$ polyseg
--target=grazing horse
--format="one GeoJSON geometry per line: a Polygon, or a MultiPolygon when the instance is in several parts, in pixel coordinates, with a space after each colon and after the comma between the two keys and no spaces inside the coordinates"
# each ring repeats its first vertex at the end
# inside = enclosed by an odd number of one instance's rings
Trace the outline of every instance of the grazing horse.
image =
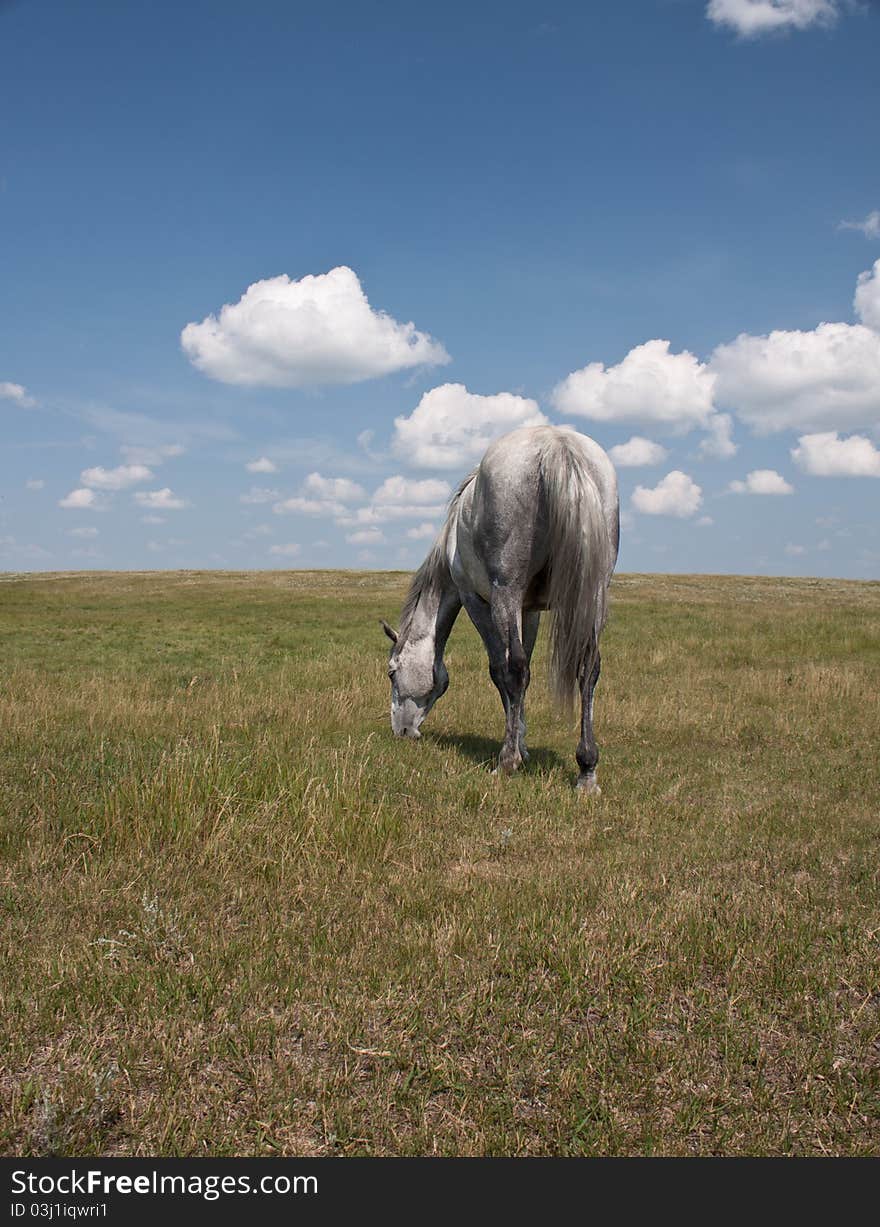
{"type": "Polygon", "coordinates": [[[381,623],[392,642],[388,670],[392,687],[391,721],[395,735],[418,739],[420,725],[449,684],[442,653],[462,604],[481,635],[489,657],[490,674],[505,707],[506,729],[497,769],[509,775],[527,758],[524,702],[541,610],[551,612],[551,678],[557,699],[567,706],[577,690],[582,703],[581,734],[576,754],[580,772],[577,785],[584,793],[596,793],[598,752],[592,728],[593,696],[600,669],[599,636],[606,620],[607,591],[619,548],[619,509],[616,474],[609,457],[595,441],[570,428],[543,426],[515,430],[491,443],[477,469],[464,480],[451,500],[445,525],[413,580],[402,611],[399,632],[381,623]]]}

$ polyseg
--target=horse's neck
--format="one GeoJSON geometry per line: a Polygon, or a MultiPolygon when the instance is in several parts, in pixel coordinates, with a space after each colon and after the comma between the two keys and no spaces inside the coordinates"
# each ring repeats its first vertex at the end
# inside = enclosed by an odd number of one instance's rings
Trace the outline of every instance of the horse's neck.
{"type": "Polygon", "coordinates": [[[433,643],[435,660],[441,659],[450,633],[461,607],[461,600],[457,589],[447,571],[442,582],[432,584],[422,592],[416,605],[407,634],[408,638],[422,639],[429,638],[433,643]]]}

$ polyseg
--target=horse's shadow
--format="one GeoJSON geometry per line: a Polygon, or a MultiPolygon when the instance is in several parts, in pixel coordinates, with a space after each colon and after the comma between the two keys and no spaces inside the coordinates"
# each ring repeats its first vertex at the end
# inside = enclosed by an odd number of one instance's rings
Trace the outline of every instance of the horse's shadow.
{"type": "MultiPolygon", "coordinates": [[[[443,747],[456,750],[477,764],[492,769],[496,766],[501,747],[501,741],[473,734],[455,734],[430,731],[425,731],[424,737],[443,747]]],[[[535,771],[542,774],[565,767],[565,761],[559,753],[551,748],[528,746],[529,760],[523,764],[521,770],[528,771],[535,771]]]]}

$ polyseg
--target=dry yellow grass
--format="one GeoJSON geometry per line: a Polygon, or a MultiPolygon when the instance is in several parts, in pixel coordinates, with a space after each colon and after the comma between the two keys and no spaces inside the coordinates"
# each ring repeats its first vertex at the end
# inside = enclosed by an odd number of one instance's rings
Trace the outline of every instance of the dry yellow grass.
{"type": "Polygon", "coordinates": [[[544,690],[541,640],[528,704],[533,764],[510,782],[488,774],[503,723],[481,644],[462,620],[449,643],[450,688],[414,746],[390,738],[381,615],[392,620],[406,587],[404,575],[316,573],[0,577],[0,819],[3,962],[0,1010],[0,1146],[5,1153],[204,1154],[868,1154],[880,1150],[880,911],[878,907],[880,584],[722,577],[617,577],[597,704],[602,799],[575,798],[574,732],[552,711],[544,690]]]}

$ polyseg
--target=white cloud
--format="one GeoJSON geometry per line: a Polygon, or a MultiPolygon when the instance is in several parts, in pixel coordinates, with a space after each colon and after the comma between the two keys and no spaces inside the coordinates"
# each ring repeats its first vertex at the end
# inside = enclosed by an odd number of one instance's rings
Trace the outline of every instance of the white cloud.
{"type": "Polygon", "coordinates": [[[438,468],[459,468],[478,461],[493,439],[518,427],[546,424],[548,420],[533,400],[509,393],[501,393],[485,396],[469,392],[463,384],[453,383],[438,386],[425,393],[412,414],[395,418],[392,450],[396,456],[417,467],[438,468]]]}
{"type": "Polygon", "coordinates": [[[435,525],[430,522],[425,522],[406,531],[406,537],[413,540],[418,540],[433,539],[437,534],[437,529],[435,525]]]}
{"type": "Polygon", "coordinates": [[[94,490],[86,488],[79,488],[72,491],[59,501],[58,505],[63,509],[90,510],[101,511],[106,510],[107,504],[94,490]]]}
{"type": "Polygon", "coordinates": [[[245,467],[248,472],[255,473],[276,473],[279,467],[270,459],[266,457],[261,457],[253,461],[246,463],[245,467]]]}
{"type": "Polygon", "coordinates": [[[84,486],[102,490],[113,491],[123,489],[135,484],[151,479],[154,475],[149,468],[141,464],[119,466],[109,470],[99,466],[83,470],[80,476],[81,481],[84,486]]]}
{"type": "Polygon", "coordinates": [[[275,503],[273,510],[276,514],[293,513],[315,516],[339,516],[344,514],[346,510],[343,504],[330,499],[311,499],[300,496],[296,496],[275,503]]]}
{"type": "Polygon", "coordinates": [[[280,491],[274,489],[262,487],[251,487],[250,491],[239,496],[239,501],[244,504],[252,504],[256,505],[271,502],[280,498],[280,491]]]}
{"type": "Polygon", "coordinates": [[[30,408],[36,406],[37,401],[28,394],[24,386],[13,382],[0,381],[0,399],[9,399],[22,408],[30,408]]]}
{"type": "Polygon", "coordinates": [[[271,545],[269,549],[269,554],[277,556],[292,557],[299,555],[301,551],[301,546],[295,543],[271,545]]]}
{"type": "Polygon", "coordinates": [[[880,333],[880,259],[878,259],[871,270],[862,272],[858,278],[854,299],[854,308],[855,312],[865,325],[875,331],[880,333]]]}
{"type": "Polygon", "coordinates": [[[705,527],[712,526],[714,523],[713,517],[704,514],[695,521],[697,527],[705,527]]]}
{"type": "Polygon", "coordinates": [[[642,422],[677,433],[683,433],[695,427],[705,426],[713,412],[714,374],[690,352],[671,353],[669,340],[654,339],[632,349],[617,366],[606,368],[602,362],[594,362],[571,374],[554,388],[551,398],[557,410],[601,421],[642,422]]]}
{"type": "Polygon", "coordinates": [[[322,499],[329,499],[341,502],[348,502],[357,501],[365,497],[365,491],[362,486],[346,478],[326,478],[317,472],[312,472],[306,478],[302,488],[304,494],[322,499]]]}
{"type": "Polygon", "coordinates": [[[710,0],[705,12],[710,21],[719,26],[726,26],[742,36],[748,38],[787,29],[803,30],[815,25],[829,25],[837,19],[840,6],[838,0],[710,0]]]}
{"type": "Polygon", "coordinates": [[[210,315],[200,323],[188,323],[181,333],[181,344],[190,361],[212,379],[234,384],[292,387],[331,383],[348,384],[409,368],[443,364],[451,360],[442,345],[410,323],[401,324],[385,313],[372,309],[354,271],[344,265],[323,274],[305,276],[298,281],[284,275],[253,283],[237,303],[224,305],[217,316],[210,315]]]}
{"type": "Polygon", "coordinates": [[[726,459],[735,455],[738,450],[738,445],[733,442],[732,435],[733,419],[728,413],[715,413],[708,420],[706,425],[707,437],[701,441],[698,450],[700,457],[726,459]]]}
{"type": "Polygon", "coordinates": [[[25,488],[31,491],[41,491],[45,486],[45,481],[42,479],[28,479],[25,484],[25,488]]]}
{"type": "Polygon", "coordinates": [[[344,527],[354,527],[381,524],[392,520],[417,519],[444,514],[448,500],[452,492],[448,483],[439,479],[413,480],[396,475],[385,480],[373,494],[367,506],[348,511],[338,517],[337,522],[344,527]]]}
{"type": "Polygon", "coordinates": [[[140,517],[140,521],[145,524],[155,525],[165,523],[165,517],[151,514],[140,517]]]}
{"type": "Polygon", "coordinates": [[[799,437],[797,447],[791,449],[791,457],[805,473],[816,476],[867,476],[880,477],[880,451],[866,436],[854,435],[841,439],[836,431],[804,435],[799,437]]]}
{"type": "Polygon", "coordinates": [[[382,544],[386,542],[386,538],[379,528],[367,528],[346,535],[346,540],[349,544],[362,545],[369,545],[382,544]]]}
{"type": "Polygon", "coordinates": [[[646,438],[636,435],[631,438],[625,443],[616,445],[609,450],[609,454],[613,462],[620,467],[634,467],[654,465],[660,463],[667,458],[668,452],[663,446],[646,438]]]}
{"type": "Polygon", "coordinates": [[[649,515],[663,515],[686,518],[695,514],[702,502],[702,489],[686,474],[678,470],[674,470],[669,473],[653,488],[637,486],[632,496],[632,503],[636,510],[649,515]]]}
{"type": "Polygon", "coordinates": [[[147,492],[136,492],[133,497],[138,505],[155,510],[177,510],[185,508],[189,505],[187,501],[173,494],[170,488],[167,487],[159,490],[147,492]]]}
{"type": "Polygon", "coordinates": [[[744,480],[737,480],[731,481],[728,488],[730,492],[741,494],[764,495],[787,495],[793,493],[793,487],[775,470],[763,469],[749,472],[744,480]]]}
{"type": "Polygon", "coordinates": [[[867,238],[880,238],[880,210],[874,210],[866,216],[864,220],[860,222],[842,221],[839,225],[838,229],[849,229],[861,231],[867,238]]]}
{"type": "Polygon", "coordinates": [[[718,400],[731,407],[759,435],[787,429],[827,429],[865,426],[877,423],[880,398],[880,335],[865,326],[823,322],[813,331],[774,331],[764,336],[740,335],[735,341],[716,347],[710,365],[718,378],[716,390],[718,400]]]}
{"type": "Polygon", "coordinates": [[[785,553],[790,556],[800,556],[806,554],[806,547],[799,544],[788,543],[784,548],[785,553]]]}
{"type": "Polygon", "coordinates": [[[119,449],[125,459],[131,464],[140,464],[148,466],[156,466],[162,464],[166,459],[179,457],[185,453],[185,448],[178,444],[153,446],[121,445],[119,449]]]}
{"type": "Polygon", "coordinates": [[[78,527],[67,531],[69,536],[80,538],[95,538],[98,534],[98,529],[94,527],[78,527]]]}

